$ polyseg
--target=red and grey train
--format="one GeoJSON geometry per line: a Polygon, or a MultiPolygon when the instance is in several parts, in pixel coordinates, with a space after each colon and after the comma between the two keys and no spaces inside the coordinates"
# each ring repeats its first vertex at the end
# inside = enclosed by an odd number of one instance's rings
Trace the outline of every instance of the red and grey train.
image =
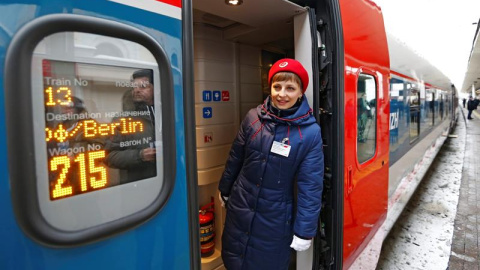
{"type": "Polygon", "coordinates": [[[217,186],[232,142],[245,113],[269,95],[267,76],[270,64],[284,57],[296,58],[306,66],[311,80],[306,95],[322,130],[325,167],[323,202],[318,233],[310,250],[293,254],[291,269],[374,269],[384,239],[437,153],[455,122],[458,102],[455,89],[447,77],[386,31],[381,8],[370,0],[221,0],[90,0],[78,1],[12,0],[0,3],[0,113],[0,135],[2,147],[0,153],[0,268],[5,269],[224,269],[220,255],[222,226],[225,213],[218,200],[217,186]],[[128,150],[147,144],[156,151],[151,174],[127,173],[144,168],[136,156],[124,160],[129,166],[111,166],[106,160],[106,148],[113,135],[121,135],[119,150],[128,150]],[[129,107],[128,95],[134,83],[130,78],[135,71],[150,70],[153,106],[147,111],[136,111],[129,107]]]}

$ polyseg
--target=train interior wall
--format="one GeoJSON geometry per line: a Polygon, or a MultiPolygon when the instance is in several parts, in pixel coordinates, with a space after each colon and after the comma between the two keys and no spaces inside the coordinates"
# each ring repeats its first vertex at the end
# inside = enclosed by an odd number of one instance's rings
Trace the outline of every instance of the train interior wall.
{"type": "Polygon", "coordinates": [[[210,203],[212,196],[215,202],[215,251],[213,255],[202,258],[202,269],[213,269],[221,264],[220,254],[222,226],[225,216],[225,209],[221,207],[218,197],[218,182],[221,178],[231,145],[236,135],[241,120],[249,110],[262,102],[261,71],[261,48],[237,44],[222,39],[222,31],[204,24],[195,24],[194,29],[194,56],[196,132],[199,202],[200,206],[210,203]]]}

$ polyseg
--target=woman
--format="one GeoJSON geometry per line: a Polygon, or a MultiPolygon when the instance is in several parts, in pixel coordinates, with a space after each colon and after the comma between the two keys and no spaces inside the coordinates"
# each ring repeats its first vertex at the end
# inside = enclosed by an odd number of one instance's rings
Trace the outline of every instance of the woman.
{"type": "Polygon", "coordinates": [[[308,249],[317,230],[318,217],[320,212],[323,183],[323,158],[321,133],[304,94],[308,85],[308,73],[298,61],[291,59],[283,59],[276,62],[270,70],[268,78],[271,94],[264,102],[255,109],[250,110],[242,123],[238,134],[233,143],[225,169],[219,184],[220,198],[227,211],[222,240],[222,259],[227,270],[246,269],[288,269],[291,247],[298,251],[302,251],[308,249]],[[294,183],[297,187],[297,203],[294,214],[294,183]]]}

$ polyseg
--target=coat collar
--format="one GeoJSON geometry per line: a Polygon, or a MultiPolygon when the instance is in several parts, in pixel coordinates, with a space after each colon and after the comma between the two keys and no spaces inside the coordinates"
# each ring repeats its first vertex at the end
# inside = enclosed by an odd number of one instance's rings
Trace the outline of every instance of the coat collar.
{"type": "Polygon", "coordinates": [[[268,96],[263,103],[257,107],[257,113],[259,118],[263,120],[267,120],[288,125],[307,125],[311,124],[315,122],[315,118],[311,117],[313,110],[309,106],[306,96],[304,95],[300,104],[296,107],[297,103],[292,109],[284,110],[276,114],[272,113],[272,111],[280,111],[274,107],[274,110],[271,109],[271,98],[272,97],[268,96]],[[282,116],[276,116],[280,114],[282,116]]]}

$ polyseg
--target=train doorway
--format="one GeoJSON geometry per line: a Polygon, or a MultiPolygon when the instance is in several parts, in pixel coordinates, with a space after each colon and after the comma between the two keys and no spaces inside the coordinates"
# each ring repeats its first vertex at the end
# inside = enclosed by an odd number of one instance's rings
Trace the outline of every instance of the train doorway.
{"type": "MultiPolygon", "coordinates": [[[[221,250],[222,246],[221,238],[225,216],[225,209],[221,207],[218,197],[218,182],[221,178],[231,145],[237,133],[241,122],[248,111],[260,104],[271,93],[267,82],[269,67],[280,58],[295,58],[304,64],[307,69],[313,86],[307,89],[306,95],[310,105],[314,110],[314,115],[319,116],[319,91],[318,76],[321,60],[327,60],[311,53],[321,46],[320,37],[316,37],[315,12],[287,1],[276,1],[248,3],[257,6],[244,11],[240,8],[218,5],[208,5],[201,1],[193,1],[193,15],[194,65],[195,119],[198,187],[198,205],[206,205],[213,199],[215,203],[215,249],[212,254],[201,258],[201,269],[222,269],[221,250]],[[313,42],[311,32],[315,33],[313,42]]],[[[332,252],[330,239],[327,244],[326,238],[332,235],[331,228],[333,211],[330,209],[323,214],[315,246],[298,258],[292,252],[291,269],[301,269],[312,268],[314,259],[320,264],[324,264],[326,259],[325,250],[332,252]]],[[[323,196],[333,200],[334,196],[328,192],[331,187],[327,185],[323,196]]],[[[327,96],[323,96],[323,102],[328,103],[327,96]]]]}

